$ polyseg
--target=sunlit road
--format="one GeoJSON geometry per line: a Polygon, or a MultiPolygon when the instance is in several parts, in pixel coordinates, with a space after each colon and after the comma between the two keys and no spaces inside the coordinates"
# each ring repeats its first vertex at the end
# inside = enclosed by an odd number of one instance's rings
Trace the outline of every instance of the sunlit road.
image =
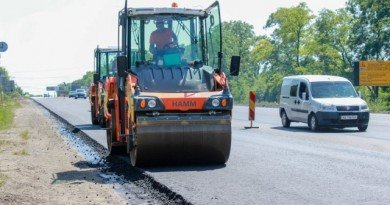
{"type": "MultiPolygon", "coordinates": [[[[317,133],[310,132],[306,124],[292,123],[292,127],[287,129],[282,128],[278,114],[278,109],[268,108],[256,108],[256,125],[260,128],[245,130],[244,126],[250,125],[247,120],[248,108],[241,106],[235,106],[233,113],[233,137],[231,154],[226,166],[162,167],[144,169],[157,180],[162,183],[194,204],[341,204],[390,204],[390,115],[382,114],[372,114],[367,132],[358,132],[356,128],[327,130],[317,133]]],[[[105,131],[96,126],[92,126],[90,120],[90,109],[88,100],[61,98],[38,98],[37,100],[49,109],[79,128],[102,145],[106,146],[105,131]]]]}

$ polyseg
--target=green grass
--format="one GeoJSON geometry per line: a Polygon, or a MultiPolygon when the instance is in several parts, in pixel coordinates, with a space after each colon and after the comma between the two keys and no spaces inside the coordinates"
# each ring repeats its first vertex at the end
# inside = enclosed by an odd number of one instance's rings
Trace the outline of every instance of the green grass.
{"type": "Polygon", "coordinates": [[[384,103],[380,102],[367,102],[368,104],[368,106],[371,112],[376,113],[383,113],[390,112],[389,106],[388,108],[384,103]]]}
{"type": "Polygon", "coordinates": [[[2,107],[0,104],[0,130],[10,129],[9,128],[11,127],[13,120],[14,116],[13,109],[11,109],[8,107],[2,107]]]}
{"type": "Polygon", "coordinates": [[[7,176],[1,173],[0,174],[0,187],[2,187],[5,183],[7,179],[7,176]]]}
{"type": "Polygon", "coordinates": [[[0,146],[5,146],[13,144],[12,143],[12,142],[5,140],[0,140],[0,146]]]}
{"type": "Polygon", "coordinates": [[[387,97],[385,94],[382,94],[380,98],[375,100],[367,99],[366,100],[366,101],[371,112],[376,113],[376,112],[383,113],[388,113],[390,110],[390,93],[387,97]]]}
{"type": "Polygon", "coordinates": [[[16,100],[9,97],[5,97],[1,103],[0,101],[0,130],[4,130],[9,129],[12,125],[14,117],[14,110],[21,107],[20,103],[16,100]]]}
{"type": "Polygon", "coordinates": [[[26,141],[30,138],[29,133],[29,131],[27,130],[25,130],[21,132],[20,135],[22,139],[26,141]]]}
{"type": "Polygon", "coordinates": [[[28,151],[24,149],[22,150],[16,151],[12,154],[16,155],[23,156],[29,155],[28,151]]]}

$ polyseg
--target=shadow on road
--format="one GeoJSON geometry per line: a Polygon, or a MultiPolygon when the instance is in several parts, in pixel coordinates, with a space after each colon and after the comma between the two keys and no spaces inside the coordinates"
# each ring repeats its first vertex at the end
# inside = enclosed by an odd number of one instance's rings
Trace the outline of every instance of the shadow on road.
{"type": "MultiPolygon", "coordinates": [[[[284,131],[293,132],[298,132],[311,133],[314,131],[311,131],[309,127],[305,126],[292,126],[288,128],[286,128],[281,126],[277,126],[275,127],[271,127],[271,129],[284,131]]],[[[316,132],[317,133],[354,133],[359,132],[356,128],[356,130],[351,129],[347,129],[329,128],[323,128],[316,132]]]]}
{"type": "Polygon", "coordinates": [[[99,174],[97,170],[85,170],[83,171],[70,171],[60,172],[56,174],[56,178],[52,181],[52,184],[64,184],[62,183],[79,184],[84,182],[82,181],[88,181],[96,183],[100,183],[105,184],[106,182],[100,179],[102,178],[96,176],[99,174]]]}

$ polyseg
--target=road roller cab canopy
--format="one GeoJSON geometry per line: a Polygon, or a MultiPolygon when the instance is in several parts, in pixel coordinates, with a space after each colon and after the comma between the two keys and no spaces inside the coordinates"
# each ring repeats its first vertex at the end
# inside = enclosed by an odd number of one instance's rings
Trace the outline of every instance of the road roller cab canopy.
{"type": "Polygon", "coordinates": [[[123,9],[119,14],[119,31],[122,35],[120,40],[123,53],[127,56],[128,64],[128,70],[138,76],[141,91],[150,92],[194,92],[211,91],[213,87],[212,73],[215,71],[219,72],[222,68],[222,47],[221,24],[219,7],[219,3],[217,1],[206,10],[201,10],[171,7],[173,8],[133,8],[123,9]]]}
{"type": "Polygon", "coordinates": [[[110,74],[114,74],[116,71],[116,64],[115,60],[116,58],[119,54],[119,52],[117,48],[101,48],[97,47],[95,50],[94,55],[95,73],[94,78],[94,82],[97,83],[97,81],[101,80],[110,74]]]}

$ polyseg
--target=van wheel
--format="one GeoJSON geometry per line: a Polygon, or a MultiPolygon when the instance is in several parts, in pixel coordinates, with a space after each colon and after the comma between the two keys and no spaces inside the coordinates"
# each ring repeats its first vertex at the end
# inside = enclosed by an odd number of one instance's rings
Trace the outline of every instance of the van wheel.
{"type": "Polygon", "coordinates": [[[311,114],[309,117],[309,121],[308,122],[309,126],[312,131],[318,131],[319,129],[317,117],[316,118],[315,114],[311,114]]]}
{"type": "Polygon", "coordinates": [[[362,132],[366,131],[368,127],[368,125],[359,125],[358,128],[359,131],[362,132]]]}
{"type": "Polygon", "coordinates": [[[291,122],[288,118],[286,113],[283,109],[281,116],[282,123],[283,127],[287,127],[286,128],[290,127],[291,122]]]}

